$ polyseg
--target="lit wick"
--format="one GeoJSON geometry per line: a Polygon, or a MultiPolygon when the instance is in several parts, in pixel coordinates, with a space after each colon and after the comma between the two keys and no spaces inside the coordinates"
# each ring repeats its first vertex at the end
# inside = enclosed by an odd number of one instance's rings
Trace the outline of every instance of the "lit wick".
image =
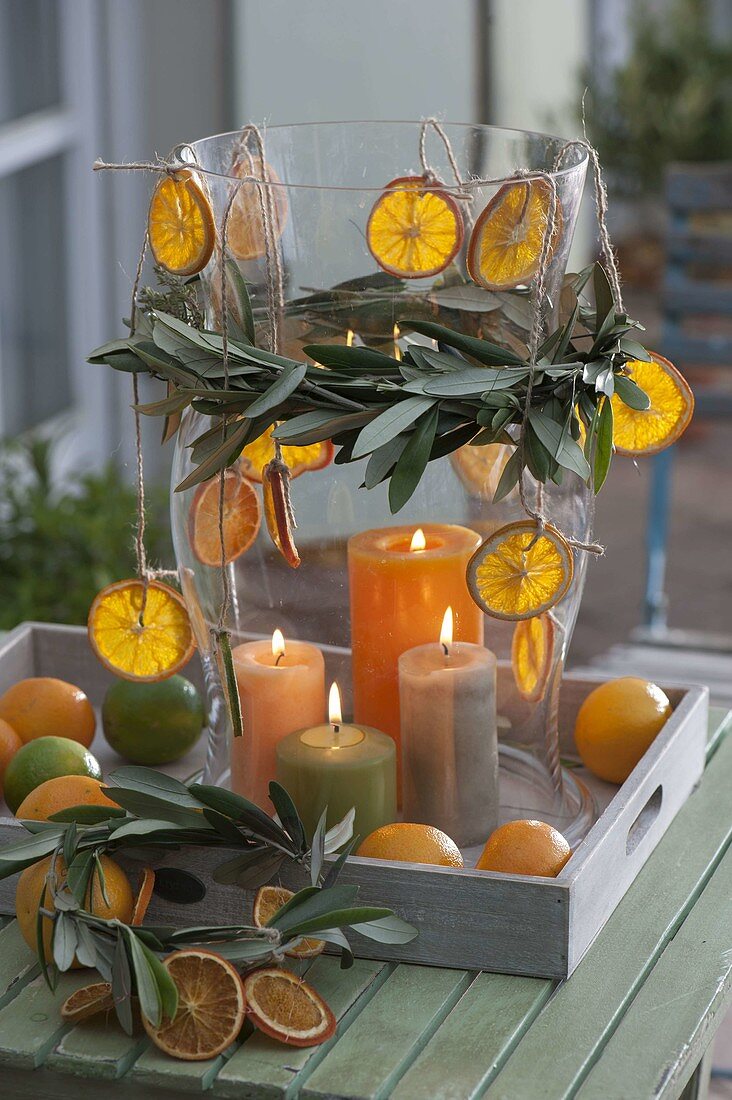
{"type": "Polygon", "coordinates": [[[413,534],[410,544],[410,552],[421,551],[426,550],[426,538],[422,528],[417,528],[413,534]]]}
{"type": "Polygon", "coordinates": [[[352,347],[354,342],[354,331],[349,328],[347,332],[346,341],[346,347],[352,347]]]}
{"type": "Polygon", "coordinates": [[[449,646],[453,640],[453,611],[451,606],[448,606],[444,615],[440,635],[440,644],[442,645],[446,659],[449,658],[449,646]]]}
{"type": "Polygon", "coordinates": [[[275,629],[272,636],[272,653],[275,658],[275,667],[278,667],[280,662],[285,655],[286,650],[284,637],[280,629],[275,629]]]}
{"type": "Polygon", "coordinates": [[[329,694],[329,721],[331,725],[336,743],[338,742],[342,720],[342,711],[340,694],[338,686],[335,681],[331,686],[329,694]]]}
{"type": "Polygon", "coordinates": [[[398,342],[398,340],[401,334],[398,324],[395,323],[393,329],[394,351],[394,358],[398,361],[402,361],[402,354],[398,342]]]}

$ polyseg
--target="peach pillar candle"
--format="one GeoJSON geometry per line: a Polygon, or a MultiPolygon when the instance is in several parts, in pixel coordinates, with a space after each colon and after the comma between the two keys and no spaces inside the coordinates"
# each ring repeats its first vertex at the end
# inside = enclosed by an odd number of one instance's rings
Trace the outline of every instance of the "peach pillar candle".
{"type": "Polygon", "coordinates": [[[285,736],[295,731],[321,722],[325,707],[325,679],[323,654],[316,646],[300,641],[284,640],[280,631],[275,631],[272,640],[253,641],[234,647],[232,655],[241,701],[244,736],[233,738],[231,754],[231,775],[232,789],[271,813],[272,805],[269,799],[269,782],[276,778],[276,745],[285,736]]]}
{"type": "Polygon", "coordinates": [[[397,741],[398,759],[400,722],[397,661],[402,652],[437,638],[446,605],[453,607],[456,640],[483,644],[483,614],[471,597],[466,582],[466,563],[482,541],[477,533],[460,525],[426,524],[422,527],[402,526],[367,531],[350,538],[348,546],[351,622],[354,720],[384,731],[397,741]]]}
{"type": "Polygon", "coordinates": [[[498,824],[498,757],[496,719],[496,656],[482,646],[452,640],[451,608],[447,608],[439,641],[413,648],[399,657],[399,677],[403,771],[403,812],[405,820],[433,825],[448,834],[461,847],[485,842],[498,824]]]}

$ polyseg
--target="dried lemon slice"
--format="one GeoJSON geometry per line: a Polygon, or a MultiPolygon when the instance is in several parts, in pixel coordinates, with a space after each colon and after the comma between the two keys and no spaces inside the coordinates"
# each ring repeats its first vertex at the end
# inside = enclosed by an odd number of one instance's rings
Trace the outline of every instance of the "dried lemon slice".
{"type": "Polygon", "coordinates": [[[203,270],[212,255],[215,241],[215,224],[210,202],[205,192],[189,170],[182,170],[174,175],[162,178],[154,190],[148,213],[148,237],[155,262],[177,276],[189,276],[203,270]]]}
{"type": "MultiPolygon", "coordinates": [[[[323,441],[303,446],[281,446],[282,458],[289,468],[291,478],[295,478],[308,471],[319,470],[329,465],[333,458],[335,449],[331,441],[323,441]]],[[[244,448],[241,457],[241,466],[245,475],[253,481],[261,483],[264,467],[275,458],[275,446],[272,438],[273,426],[244,448]]]]}
{"type": "Polygon", "coordinates": [[[555,627],[549,615],[544,614],[518,621],[514,629],[511,652],[512,669],[516,686],[523,697],[529,701],[535,702],[543,698],[551,669],[553,659],[555,627]]]}
{"type": "MultiPolygon", "coordinates": [[[[551,194],[549,185],[542,179],[505,184],[489,202],[478,218],[472,231],[467,254],[467,267],[471,280],[489,290],[505,290],[530,281],[537,273],[548,216],[551,194]]],[[[555,210],[555,228],[552,236],[550,256],[556,247],[562,232],[562,213],[558,198],[555,210]]]]}
{"type": "MultiPolygon", "coordinates": [[[[227,224],[227,244],[232,255],[241,260],[253,260],[266,255],[266,237],[262,207],[262,199],[259,185],[252,180],[239,185],[237,192],[232,202],[227,224]]],[[[250,176],[267,181],[261,188],[268,187],[272,201],[272,229],[276,240],[281,237],[287,221],[289,205],[286,191],[275,171],[258,157],[253,157],[251,166],[247,161],[240,161],[234,166],[233,174],[239,178],[250,176]]]]}
{"type": "Polygon", "coordinates": [[[463,240],[463,219],[455,200],[437,184],[421,176],[408,176],[391,180],[372,208],[366,228],[366,239],[369,250],[382,269],[400,278],[421,278],[433,276],[444,270],[459,251],[463,240]]]}
{"type": "Polygon", "coordinates": [[[573,560],[571,548],[563,537],[553,526],[546,524],[541,531],[534,519],[511,523],[501,528],[488,538],[468,562],[467,581],[473,599],[489,616],[509,620],[527,619],[540,614],[559,602],[567,592],[573,576],[573,560]]]}
{"type": "Polygon", "coordinates": [[[613,420],[613,443],[618,454],[647,455],[657,453],[676,442],[691,421],[694,409],[694,397],[689,385],[674,365],[661,356],[654,353],[652,361],[632,360],[626,364],[627,375],[647,394],[651,405],[645,410],[632,409],[621,400],[617,393],[612,396],[613,420]]]}
{"type": "MultiPolygon", "coordinates": [[[[233,561],[251,547],[259,531],[261,520],[261,507],[257,493],[252,484],[235,470],[227,470],[224,475],[223,538],[226,563],[233,561]]],[[[196,558],[204,565],[219,567],[222,561],[220,526],[220,478],[216,477],[200,486],[192,500],[189,515],[189,541],[196,558]]]]}
{"type": "Polygon", "coordinates": [[[194,651],[194,640],[188,614],[182,596],[168,585],[154,580],[148,581],[144,612],[142,616],[144,584],[140,579],[129,579],[107,586],[98,593],[91,606],[88,618],[88,634],[91,646],[99,660],[117,676],[131,680],[157,681],[171,676],[186,664],[194,651]]]}

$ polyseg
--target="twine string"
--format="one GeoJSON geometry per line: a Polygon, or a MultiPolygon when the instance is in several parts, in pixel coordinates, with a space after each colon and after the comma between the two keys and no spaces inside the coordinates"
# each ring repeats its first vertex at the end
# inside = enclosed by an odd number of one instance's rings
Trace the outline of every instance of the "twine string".
{"type": "Polygon", "coordinates": [[[444,145],[448,160],[452,171],[459,188],[463,188],[463,181],[455,154],[448,136],[439,120],[433,116],[422,121],[419,140],[419,153],[423,174],[433,180],[439,179],[428,163],[426,151],[426,140],[428,129],[433,129],[444,145]]]}

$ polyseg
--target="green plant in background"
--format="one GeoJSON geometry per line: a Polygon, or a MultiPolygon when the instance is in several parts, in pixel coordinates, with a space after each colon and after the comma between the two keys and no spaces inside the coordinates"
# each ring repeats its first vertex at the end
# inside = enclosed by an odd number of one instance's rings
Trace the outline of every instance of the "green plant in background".
{"type": "MultiPolygon", "coordinates": [[[[84,624],[91,601],[102,586],[134,573],[133,527],[135,516],[135,492],[112,463],[98,473],[72,473],[59,485],[52,475],[53,442],[44,439],[0,442],[0,629],[8,629],[27,619],[84,624]]],[[[167,491],[162,488],[148,492],[148,524],[146,535],[152,561],[170,562],[172,555],[168,519],[167,491]]]]}
{"type": "Polygon", "coordinates": [[[628,60],[603,81],[590,74],[586,81],[593,96],[588,116],[592,137],[604,166],[614,174],[616,186],[629,194],[652,193],[660,189],[665,165],[673,161],[704,162],[732,159],[732,40],[725,41],[714,31],[707,0],[670,0],[659,9],[644,1],[635,7],[631,16],[632,43],[628,60]]]}

